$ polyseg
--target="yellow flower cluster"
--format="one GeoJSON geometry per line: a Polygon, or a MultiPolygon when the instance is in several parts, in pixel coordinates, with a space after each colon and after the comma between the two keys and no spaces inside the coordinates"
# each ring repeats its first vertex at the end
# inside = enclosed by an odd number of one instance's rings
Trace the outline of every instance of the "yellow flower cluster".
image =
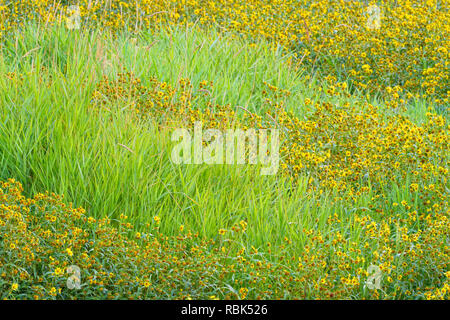
{"type": "MultiPolygon", "coordinates": [[[[421,125],[415,124],[405,117],[394,113],[387,112],[365,102],[356,101],[354,105],[347,103],[340,105],[322,101],[307,107],[308,111],[302,120],[283,108],[283,98],[291,93],[268,84],[264,93],[267,113],[260,116],[243,110],[237,110],[229,105],[216,105],[209,93],[213,84],[202,82],[196,90],[188,79],[181,79],[176,88],[152,78],[146,86],[131,73],[118,74],[118,80],[110,80],[106,77],[100,82],[93,94],[93,108],[110,108],[118,103],[131,104],[136,115],[141,118],[151,116],[164,126],[193,128],[194,121],[202,121],[205,128],[227,129],[232,127],[279,128],[283,142],[280,149],[281,165],[282,171],[295,179],[300,176],[309,176],[309,189],[334,190],[342,196],[353,199],[364,193],[384,190],[393,184],[409,186],[411,191],[417,193],[420,185],[422,189],[431,186],[440,198],[445,197],[448,172],[449,126],[443,116],[428,112],[428,121],[421,125]]],[[[348,92],[344,89],[337,89],[333,95],[344,95],[348,92]]]]}
{"type": "Polygon", "coordinates": [[[277,105],[272,117],[283,130],[286,141],[281,148],[284,162],[281,166],[295,177],[302,174],[310,177],[311,181],[316,180],[325,188],[341,191],[347,190],[350,196],[358,196],[365,191],[381,190],[393,184],[403,185],[409,182],[416,191],[419,183],[427,182],[431,184],[437,183],[441,196],[445,194],[448,172],[449,128],[444,117],[435,114],[427,113],[428,121],[421,125],[414,124],[406,117],[396,114],[387,114],[370,104],[354,105],[347,103],[340,105],[327,102],[319,102],[307,113],[305,121],[285,111],[277,105]]]}
{"type": "MultiPolygon", "coordinates": [[[[183,24],[194,25],[206,28],[217,28],[251,40],[263,38],[294,53],[292,62],[299,66],[305,66],[313,72],[317,71],[335,81],[348,81],[352,90],[362,90],[369,93],[389,93],[395,87],[399,88],[394,95],[394,99],[400,92],[402,100],[414,97],[424,98],[439,105],[448,105],[450,96],[448,85],[450,47],[448,38],[450,17],[448,0],[385,0],[374,2],[338,0],[303,1],[291,0],[256,0],[252,1],[234,0],[151,0],[115,0],[103,1],[79,0],[80,27],[92,27],[111,30],[126,29],[134,31],[165,28],[183,24]]],[[[18,0],[0,7],[0,32],[4,33],[21,26],[32,19],[45,24],[62,23],[75,14],[65,1],[37,0],[18,0]]]]}
{"type": "Polygon", "coordinates": [[[0,274],[0,290],[2,298],[50,299],[123,298],[133,299],[148,298],[188,299],[213,297],[226,299],[305,298],[410,298],[449,299],[448,272],[450,251],[447,243],[450,227],[449,212],[442,209],[443,202],[435,201],[434,193],[424,194],[421,202],[434,201],[431,212],[414,212],[406,201],[401,210],[408,211],[408,218],[399,218],[397,207],[383,208],[384,202],[372,214],[361,210],[351,215],[340,216],[336,214],[327,220],[330,232],[325,234],[316,229],[304,230],[304,246],[299,255],[295,255],[289,239],[272,254],[270,242],[265,254],[252,247],[247,250],[240,245],[248,224],[244,221],[239,222],[217,242],[201,239],[190,231],[180,229],[178,236],[166,237],[158,231],[158,222],[141,226],[139,233],[132,230],[136,227],[123,216],[117,221],[88,217],[84,209],[65,204],[60,196],[46,192],[30,198],[23,197],[21,184],[11,179],[0,183],[0,274]],[[369,278],[368,265],[376,265],[381,273],[381,290],[369,290],[367,283],[369,278]],[[350,234],[360,234],[359,238],[350,238],[350,234]]]}
{"type": "Polygon", "coordinates": [[[222,257],[207,250],[214,242],[200,239],[189,231],[180,230],[179,236],[170,238],[164,236],[158,232],[158,221],[144,226],[138,236],[131,237],[133,226],[124,215],[117,222],[106,219],[97,219],[87,216],[85,210],[64,204],[61,197],[50,193],[38,194],[31,198],[26,198],[22,193],[23,189],[20,183],[11,179],[0,184],[0,253],[0,298],[40,299],[121,298],[137,299],[144,298],[188,298],[187,294],[194,297],[209,297],[221,291],[217,287],[209,285],[212,279],[221,279],[227,276],[221,264],[222,257]],[[69,281],[79,281],[79,287],[70,287],[69,281]]]}
{"type": "Polygon", "coordinates": [[[235,113],[229,105],[221,106],[213,103],[211,98],[212,82],[202,81],[199,85],[198,90],[194,91],[194,88],[189,79],[180,79],[176,88],[165,82],[161,82],[154,78],[146,79],[147,84],[143,85],[142,80],[129,73],[119,73],[116,80],[109,79],[105,76],[97,85],[96,89],[93,94],[93,106],[100,109],[104,108],[108,109],[118,103],[131,104],[133,112],[140,118],[147,118],[150,116],[158,120],[162,124],[166,126],[184,125],[188,127],[192,127],[195,121],[203,121],[203,125],[213,128],[220,128],[224,129],[234,125],[236,120],[235,113]],[[205,112],[201,111],[198,106],[205,107],[205,112]]]}

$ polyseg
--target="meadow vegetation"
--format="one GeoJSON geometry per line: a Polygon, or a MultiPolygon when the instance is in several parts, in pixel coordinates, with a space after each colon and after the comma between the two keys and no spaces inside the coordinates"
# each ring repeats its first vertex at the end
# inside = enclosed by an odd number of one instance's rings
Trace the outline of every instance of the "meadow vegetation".
{"type": "Polygon", "coordinates": [[[81,17],[80,29],[67,28],[68,1],[0,1],[0,297],[12,299],[448,299],[450,289],[448,179],[449,168],[448,79],[448,1],[300,1],[204,1],[79,1],[81,17]],[[275,176],[260,176],[257,165],[175,165],[170,161],[172,130],[178,127],[192,128],[195,120],[210,128],[279,128],[281,133],[280,168],[275,176]],[[382,10],[381,26],[367,28],[367,5],[376,3],[382,10]],[[66,286],[72,264],[80,267],[81,289],[71,289],[66,286]],[[382,270],[379,290],[367,285],[372,265],[382,270]]]}

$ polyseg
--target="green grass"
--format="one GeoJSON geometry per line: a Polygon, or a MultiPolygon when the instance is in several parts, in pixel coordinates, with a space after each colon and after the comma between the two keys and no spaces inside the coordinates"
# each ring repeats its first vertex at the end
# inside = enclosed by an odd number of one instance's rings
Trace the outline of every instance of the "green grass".
{"type": "MultiPolygon", "coordinates": [[[[135,41],[125,33],[114,37],[92,33],[69,32],[63,28],[40,29],[29,26],[20,34],[5,40],[2,44],[0,59],[0,74],[15,72],[24,76],[23,83],[14,86],[2,76],[0,80],[0,179],[14,178],[22,182],[29,195],[46,190],[66,195],[66,200],[85,208],[95,217],[127,215],[135,222],[146,222],[157,216],[162,218],[161,231],[172,235],[182,225],[207,237],[216,237],[219,228],[227,228],[241,220],[246,220],[251,227],[246,234],[248,243],[262,247],[266,242],[282,243],[284,235],[292,240],[295,246],[302,246],[302,228],[325,228],[325,222],[330,213],[348,214],[343,206],[332,204],[327,195],[314,195],[305,193],[305,176],[296,187],[280,176],[260,177],[258,168],[248,166],[175,166],[169,159],[171,147],[169,133],[158,131],[152,123],[132,123],[126,105],[117,106],[116,111],[95,113],[90,107],[90,98],[96,84],[104,74],[113,77],[122,70],[131,71],[145,83],[151,76],[175,85],[181,77],[190,78],[195,87],[202,80],[214,81],[213,96],[217,103],[243,107],[261,114],[263,81],[294,92],[286,101],[286,108],[301,116],[303,101],[307,98],[315,100],[324,96],[318,89],[320,84],[313,75],[307,80],[303,71],[291,68],[284,62],[288,57],[262,41],[253,47],[239,40],[227,38],[213,32],[207,34],[190,30],[176,30],[172,32],[144,33],[135,41]]],[[[329,102],[339,99],[353,103],[365,98],[353,96],[349,98],[328,98],[329,102]]],[[[352,207],[366,207],[368,200],[366,196],[358,200],[352,207]]]]}
{"type": "MultiPolygon", "coordinates": [[[[161,217],[161,235],[177,237],[181,225],[204,238],[218,241],[206,249],[221,259],[220,266],[229,269],[237,263],[241,247],[257,247],[259,254],[246,250],[247,262],[268,261],[280,266],[280,273],[274,274],[274,288],[284,288],[268,296],[295,298],[295,292],[339,269],[332,278],[330,288],[341,286],[342,277],[359,276],[361,281],[355,297],[375,297],[365,287],[365,275],[355,269],[365,269],[371,264],[387,263],[373,254],[387,254],[386,243],[398,250],[392,263],[405,278],[396,289],[385,281],[386,297],[410,297],[406,288],[425,288],[427,283],[441,286],[446,262],[435,255],[443,250],[445,231],[420,221],[410,223],[409,235],[425,227],[418,243],[426,254],[415,260],[408,243],[400,238],[400,222],[406,221],[413,209],[425,216],[433,208],[409,190],[411,172],[398,185],[390,181],[376,191],[369,190],[351,200],[334,201],[337,191],[322,194],[308,189],[309,176],[301,176],[293,183],[283,175],[261,176],[259,167],[244,165],[175,165],[169,160],[172,148],[171,131],[162,129],[150,121],[136,121],[131,115],[129,101],[116,101],[103,110],[92,108],[92,94],[102,77],[117,78],[119,72],[132,72],[146,84],[153,77],[177,87],[179,78],[189,78],[196,88],[202,80],[213,81],[212,100],[219,104],[230,104],[239,113],[246,112],[237,106],[262,115],[269,106],[263,103],[264,82],[291,91],[291,96],[283,98],[285,108],[303,120],[305,99],[342,104],[363,105],[367,98],[356,93],[348,97],[326,95],[327,84],[301,68],[295,69],[287,64],[288,53],[275,50],[272,45],[261,40],[254,45],[211,31],[176,29],[171,31],[134,35],[123,33],[114,36],[93,31],[82,33],[55,27],[44,29],[31,25],[0,42],[0,181],[13,177],[22,183],[27,196],[47,191],[65,195],[65,201],[86,209],[89,216],[112,218],[115,225],[121,214],[128,215],[129,221],[145,234],[153,233],[154,229],[144,226],[156,216],[161,217]],[[321,269],[309,261],[312,271],[301,270],[297,258],[307,251],[306,245],[313,246],[310,256],[323,255],[320,259],[330,265],[321,269]],[[339,260],[336,250],[347,252],[349,257],[361,256],[365,259],[343,269],[338,265],[352,260],[339,260]],[[229,229],[243,220],[249,225],[246,231],[219,236],[219,229],[229,229]],[[371,236],[356,218],[367,216],[378,225],[371,236]],[[407,278],[411,260],[419,275],[412,284],[407,278]],[[231,241],[231,254],[221,252],[222,241],[231,241]],[[285,273],[301,277],[307,275],[307,281],[294,283],[285,273]],[[384,222],[391,233],[382,241],[381,228],[384,222]],[[22,81],[10,81],[5,75],[13,71],[22,81]],[[327,219],[335,214],[342,221],[329,224],[327,219]],[[443,233],[433,238],[433,228],[443,233]],[[267,242],[272,243],[272,256],[267,249],[267,242]],[[323,236],[324,242],[316,243],[317,235],[323,236]],[[411,207],[393,205],[404,201],[411,207]],[[335,242],[338,234],[344,238],[343,242],[335,242]],[[389,215],[378,214],[378,208],[389,215]]],[[[251,288],[250,297],[256,297],[259,289],[243,262],[237,272],[226,279],[211,279],[214,284],[210,291],[222,297],[227,296],[221,291],[238,290],[239,286],[251,288]]],[[[418,123],[424,121],[428,106],[421,100],[408,105],[406,115],[418,123]]],[[[198,297],[207,298],[204,287],[188,285],[180,287],[198,297]]],[[[182,247],[179,256],[182,260],[187,254],[194,261],[193,256],[182,247]]],[[[383,102],[372,96],[370,103],[383,107],[383,102]]],[[[130,274],[139,269],[140,264],[123,271],[130,274]]],[[[125,298],[129,296],[123,287],[115,286],[125,298]]],[[[45,215],[40,215],[44,229],[48,226],[45,215]]],[[[437,177],[432,181],[422,182],[438,184],[442,181],[437,177]]],[[[131,232],[125,231],[131,240],[137,238],[131,232]]],[[[175,297],[170,286],[167,297],[175,297]]],[[[98,272],[95,268],[84,272],[91,274],[98,272]]],[[[323,297],[320,293],[303,297],[323,297]]],[[[422,292],[412,297],[424,297],[422,292]]]]}

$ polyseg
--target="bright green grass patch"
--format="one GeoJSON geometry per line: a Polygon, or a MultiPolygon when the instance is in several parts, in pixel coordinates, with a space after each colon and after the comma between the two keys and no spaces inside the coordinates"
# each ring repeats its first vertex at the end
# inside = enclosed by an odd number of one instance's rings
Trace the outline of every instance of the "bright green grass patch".
{"type": "MultiPolygon", "coordinates": [[[[206,34],[190,30],[175,30],[171,33],[144,34],[137,39],[125,34],[113,37],[92,33],[70,32],[62,28],[39,29],[30,26],[25,32],[5,40],[0,58],[0,74],[13,72],[23,80],[14,82],[2,76],[0,83],[1,118],[0,133],[0,178],[15,178],[23,183],[30,194],[47,189],[64,195],[77,206],[82,206],[96,217],[117,217],[123,213],[134,221],[145,222],[158,215],[162,220],[161,231],[172,234],[182,225],[205,236],[214,237],[220,228],[226,228],[241,220],[247,221],[252,227],[247,233],[249,243],[263,247],[268,241],[281,243],[285,236],[294,241],[294,245],[302,245],[301,228],[322,227],[330,213],[346,214],[345,206],[331,204],[330,195],[305,194],[304,182],[309,178],[303,176],[295,187],[278,176],[260,178],[258,168],[226,166],[174,166],[169,159],[171,147],[169,132],[160,132],[150,123],[136,123],[130,118],[127,105],[118,106],[120,111],[96,113],[90,106],[91,96],[97,82],[105,75],[113,77],[120,71],[131,71],[143,80],[154,77],[175,85],[180,78],[187,77],[197,86],[202,80],[214,81],[214,88],[212,94],[218,103],[244,107],[260,114],[264,82],[293,92],[285,101],[286,108],[301,116],[303,102],[307,97],[313,101],[328,96],[315,79],[290,68],[285,62],[287,57],[262,41],[254,46],[241,41],[224,38],[217,33],[206,34]]],[[[357,101],[363,97],[352,96],[348,98],[326,97],[331,102],[357,101]]],[[[358,203],[350,203],[351,207],[365,207],[369,200],[362,196],[358,203]]]]}

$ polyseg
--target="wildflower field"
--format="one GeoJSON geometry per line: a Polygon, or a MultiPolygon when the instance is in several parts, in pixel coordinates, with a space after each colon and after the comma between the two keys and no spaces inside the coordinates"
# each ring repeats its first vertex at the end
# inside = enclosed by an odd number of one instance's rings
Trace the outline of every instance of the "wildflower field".
{"type": "Polygon", "coordinates": [[[450,0],[390,0],[368,1],[342,0],[122,0],[0,0],[0,299],[448,299],[450,295],[449,145],[450,53],[450,0]],[[185,128],[192,133],[197,122],[210,129],[279,129],[279,168],[275,175],[260,175],[260,164],[175,164],[171,159],[174,129],[185,128]]]}

